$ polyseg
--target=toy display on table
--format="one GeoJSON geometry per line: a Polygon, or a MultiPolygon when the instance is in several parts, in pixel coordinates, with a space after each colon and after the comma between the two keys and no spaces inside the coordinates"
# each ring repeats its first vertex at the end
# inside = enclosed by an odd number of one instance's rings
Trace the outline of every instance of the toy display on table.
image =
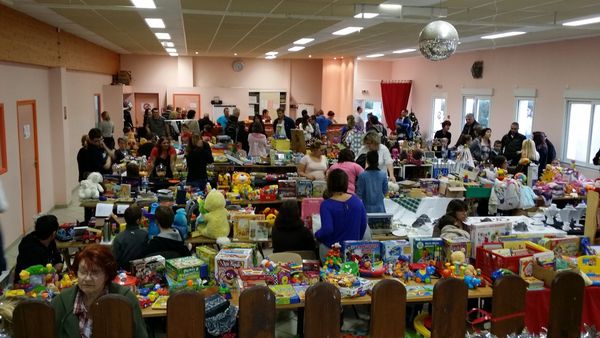
{"type": "Polygon", "coordinates": [[[395,262],[388,262],[388,274],[396,278],[402,279],[405,283],[414,278],[414,274],[409,267],[411,259],[407,256],[399,255],[395,262]]]}
{"type": "Polygon", "coordinates": [[[577,258],[577,265],[581,272],[587,275],[591,282],[591,285],[600,286],[600,256],[593,255],[585,255],[577,258]]]}
{"type": "Polygon", "coordinates": [[[135,294],[137,290],[137,286],[139,283],[138,279],[134,276],[127,274],[126,272],[122,271],[113,279],[113,282],[117,284],[122,286],[127,287],[135,294]]]}
{"type": "Polygon", "coordinates": [[[19,273],[19,281],[10,288],[3,291],[6,297],[22,297],[35,298],[46,301],[51,301],[58,293],[59,295],[61,289],[72,286],[76,279],[71,277],[66,272],[63,276],[64,283],[60,280],[54,268],[50,263],[45,266],[41,265],[35,265],[23,270],[19,273]],[[68,279],[71,283],[66,283],[68,279]]]}
{"type": "Polygon", "coordinates": [[[175,281],[180,281],[195,280],[200,278],[205,279],[209,279],[208,265],[207,263],[194,256],[189,256],[187,257],[183,257],[165,260],[165,266],[166,276],[175,281]]]}
{"type": "Polygon", "coordinates": [[[280,199],[292,198],[296,198],[297,196],[297,181],[292,179],[293,180],[279,180],[278,183],[278,195],[280,199]]]}
{"type": "Polygon", "coordinates": [[[436,268],[433,261],[428,264],[422,263],[416,264],[412,264],[411,267],[414,271],[414,279],[417,283],[421,283],[430,284],[434,273],[436,272],[436,268]]]}
{"type": "Polygon", "coordinates": [[[441,238],[414,238],[412,241],[412,259],[413,263],[429,263],[430,261],[439,262],[443,261],[444,243],[441,238]]]}
{"type": "Polygon", "coordinates": [[[381,242],[377,241],[343,241],[343,254],[345,262],[356,262],[359,266],[360,275],[364,277],[381,277],[385,272],[385,268],[383,263],[382,246],[381,242]]]}
{"type": "Polygon", "coordinates": [[[324,261],[323,266],[321,270],[322,274],[330,272],[336,272],[340,270],[342,263],[341,250],[341,246],[339,243],[335,243],[328,252],[324,261]]]}
{"type": "Polygon", "coordinates": [[[338,287],[342,298],[347,298],[364,296],[370,292],[373,286],[373,281],[360,277],[355,276],[351,274],[340,273],[336,274],[330,273],[323,277],[323,280],[338,287]]]}
{"type": "Polygon", "coordinates": [[[156,255],[131,261],[131,271],[132,275],[136,277],[139,281],[139,285],[156,284],[161,284],[165,282],[165,257],[158,255],[156,255]]]}
{"type": "Polygon", "coordinates": [[[238,276],[240,269],[253,267],[252,249],[221,249],[215,258],[215,278],[218,284],[224,283],[230,287],[234,287],[236,279],[238,276]]]}

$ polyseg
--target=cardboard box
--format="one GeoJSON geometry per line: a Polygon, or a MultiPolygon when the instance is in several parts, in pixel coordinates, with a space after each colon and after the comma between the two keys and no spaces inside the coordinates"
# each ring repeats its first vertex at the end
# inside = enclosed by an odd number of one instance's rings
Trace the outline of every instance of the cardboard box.
{"type": "Polygon", "coordinates": [[[509,221],[498,221],[496,222],[486,222],[476,223],[471,225],[471,257],[475,257],[476,253],[475,251],[477,247],[482,245],[483,243],[492,242],[496,242],[499,240],[500,236],[509,235],[512,229],[512,223],[509,221]]]}
{"type": "Polygon", "coordinates": [[[440,238],[412,238],[412,259],[413,263],[428,263],[431,261],[437,262],[441,262],[443,259],[444,241],[440,238]]]}
{"type": "MultiPolygon", "coordinates": [[[[553,279],[554,279],[559,272],[564,271],[570,271],[568,270],[555,271],[550,269],[545,269],[538,264],[534,262],[533,267],[533,277],[543,281],[545,286],[549,288],[551,287],[553,279]]],[[[578,273],[578,269],[577,268],[573,268],[569,270],[578,273]]]]}
{"type": "Polygon", "coordinates": [[[198,258],[193,256],[189,256],[166,260],[165,264],[167,276],[176,281],[186,280],[190,279],[194,280],[201,277],[200,273],[201,265],[207,264],[198,258]]]}
{"type": "Polygon", "coordinates": [[[205,246],[200,246],[196,247],[196,253],[197,257],[203,261],[208,263],[209,271],[209,275],[214,275],[215,270],[214,259],[215,257],[218,253],[218,251],[211,247],[207,246],[203,245],[205,246]]]}
{"type": "Polygon", "coordinates": [[[455,251],[462,251],[465,255],[467,262],[471,257],[472,250],[471,249],[471,242],[467,240],[454,240],[444,239],[444,259],[449,262],[451,254],[455,251]]]}
{"type": "Polygon", "coordinates": [[[326,181],[322,180],[316,180],[312,182],[312,197],[315,198],[322,198],[325,191],[327,187],[327,185],[326,181]]]}
{"type": "Polygon", "coordinates": [[[250,227],[251,221],[256,220],[264,220],[266,215],[260,214],[237,214],[231,216],[231,221],[233,225],[233,236],[234,240],[246,241],[250,239],[250,227]]]}
{"type": "Polygon", "coordinates": [[[135,260],[130,262],[132,275],[136,277],[141,285],[150,284],[162,283],[163,281],[165,266],[165,257],[158,255],[148,257],[135,260]]]}
{"type": "Polygon", "coordinates": [[[576,236],[566,236],[568,237],[554,238],[543,238],[537,243],[545,248],[555,252],[556,254],[574,257],[579,256],[580,238],[576,236]]]}
{"type": "Polygon", "coordinates": [[[279,180],[278,183],[278,194],[279,198],[283,199],[288,198],[296,198],[297,188],[297,184],[296,180],[279,180]]]}
{"type": "Polygon", "coordinates": [[[383,258],[385,263],[392,264],[398,260],[399,256],[403,256],[407,257],[409,262],[412,260],[412,247],[410,242],[406,240],[389,240],[385,241],[382,241],[383,258]]]}
{"type": "Polygon", "coordinates": [[[215,258],[215,278],[218,283],[223,283],[231,287],[235,287],[235,281],[239,274],[240,269],[253,267],[252,256],[252,249],[222,249],[215,258]]]}
{"type": "Polygon", "coordinates": [[[440,182],[438,179],[430,178],[421,178],[420,180],[419,178],[420,188],[429,196],[434,195],[438,195],[439,193],[440,182]]]}
{"type": "Polygon", "coordinates": [[[258,248],[256,243],[248,243],[232,242],[234,243],[229,243],[221,245],[222,250],[223,249],[251,249],[252,251],[252,266],[258,266],[258,248]]]}
{"type": "Polygon", "coordinates": [[[276,297],[276,304],[292,304],[299,303],[300,299],[295,290],[293,286],[288,284],[283,285],[273,285],[269,286],[269,287],[276,297]]]}
{"type": "Polygon", "coordinates": [[[312,181],[303,179],[297,181],[297,197],[301,198],[310,197],[312,196],[312,192],[313,186],[312,181]]]}
{"type": "Polygon", "coordinates": [[[382,247],[381,242],[377,241],[344,241],[342,244],[342,253],[344,261],[346,262],[358,260],[360,266],[362,262],[369,260],[372,263],[379,261],[382,261],[382,247]]]}

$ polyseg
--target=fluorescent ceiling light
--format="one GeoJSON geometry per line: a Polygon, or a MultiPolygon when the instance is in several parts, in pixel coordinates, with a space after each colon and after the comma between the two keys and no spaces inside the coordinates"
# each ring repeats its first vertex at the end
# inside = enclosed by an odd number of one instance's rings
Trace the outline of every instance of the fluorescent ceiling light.
{"type": "Polygon", "coordinates": [[[265,55],[270,56],[274,56],[278,54],[278,52],[276,51],[272,51],[265,53],[265,55]]]}
{"type": "Polygon", "coordinates": [[[586,18],[588,19],[582,19],[566,22],[562,23],[563,26],[579,26],[591,24],[598,23],[600,22],[600,16],[596,16],[598,17],[586,18]]]}
{"type": "Polygon", "coordinates": [[[350,26],[340,30],[336,31],[331,34],[335,35],[339,35],[341,36],[350,34],[356,32],[358,32],[364,28],[362,27],[354,27],[350,26]]]}
{"type": "Polygon", "coordinates": [[[162,47],[174,47],[174,43],[169,41],[165,41],[163,42],[160,43],[164,46],[162,47]]]}
{"type": "Polygon", "coordinates": [[[400,10],[402,9],[402,5],[398,4],[380,4],[379,7],[383,9],[390,10],[400,10]]]}
{"type": "Polygon", "coordinates": [[[394,54],[399,54],[408,53],[416,51],[416,49],[410,48],[406,49],[404,49],[393,51],[394,54]]]}
{"type": "Polygon", "coordinates": [[[354,16],[354,18],[371,19],[376,17],[380,14],[378,13],[370,13],[366,12],[368,13],[359,13],[354,16]]]}
{"type": "Polygon", "coordinates": [[[160,40],[171,40],[170,34],[168,33],[155,33],[155,36],[160,40]]]}
{"type": "Polygon", "coordinates": [[[379,54],[374,54],[368,55],[365,57],[370,58],[375,58],[384,56],[384,54],[378,53],[379,54]]]}
{"type": "Polygon", "coordinates": [[[276,57],[276,55],[268,55],[264,58],[267,59],[275,59],[276,57]]]}
{"type": "Polygon", "coordinates": [[[314,38],[302,38],[300,39],[295,41],[294,44],[299,45],[303,45],[311,42],[315,40],[314,38]]]}
{"type": "Polygon", "coordinates": [[[165,50],[169,53],[177,53],[177,50],[174,48],[165,48],[165,50]]]}
{"type": "Polygon", "coordinates": [[[137,8],[156,8],[156,6],[153,0],[131,0],[132,4],[137,8]]]}
{"type": "Polygon", "coordinates": [[[295,46],[290,48],[289,47],[288,51],[293,52],[299,51],[305,48],[304,46],[295,46]]]}
{"type": "Polygon", "coordinates": [[[152,28],[165,28],[165,25],[163,20],[159,18],[146,18],[145,20],[149,27],[152,28]]]}
{"type": "Polygon", "coordinates": [[[170,56],[177,56],[180,54],[176,53],[169,53],[170,56]]]}
{"type": "Polygon", "coordinates": [[[495,39],[508,37],[521,35],[526,34],[526,32],[518,31],[510,31],[512,32],[508,32],[495,34],[483,36],[482,35],[481,39],[495,39]]]}

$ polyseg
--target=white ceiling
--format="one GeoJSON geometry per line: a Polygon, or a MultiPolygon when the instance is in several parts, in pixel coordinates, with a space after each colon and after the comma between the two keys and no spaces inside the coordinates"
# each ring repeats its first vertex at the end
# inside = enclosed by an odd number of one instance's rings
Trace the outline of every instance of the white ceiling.
{"type": "Polygon", "coordinates": [[[384,0],[155,0],[157,9],[137,9],[127,0],[0,0],[5,4],[43,21],[122,54],[144,54],[163,55],[167,54],[153,32],[169,32],[179,55],[223,56],[262,57],[269,51],[279,51],[278,57],[301,58],[361,57],[372,53],[383,53],[385,58],[412,56],[419,52],[399,55],[390,54],[393,50],[416,47],[419,32],[425,25],[441,16],[456,27],[461,39],[459,51],[492,48],[600,35],[600,24],[577,27],[564,27],[560,23],[572,19],[600,15],[600,1],[594,0],[389,0],[385,3],[399,3],[404,5],[401,11],[386,11],[378,6],[384,0]],[[493,40],[481,40],[481,35],[514,30],[526,31],[525,35],[493,40]],[[303,51],[287,52],[293,42],[304,37],[316,38],[303,51]],[[360,32],[340,37],[330,33],[348,26],[364,26],[360,32]],[[163,18],[166,29],[149,29],[143,18],[163,18]],[[382,13],[377,17],[369,20],[352,18],[359,11],[382,13]]]}

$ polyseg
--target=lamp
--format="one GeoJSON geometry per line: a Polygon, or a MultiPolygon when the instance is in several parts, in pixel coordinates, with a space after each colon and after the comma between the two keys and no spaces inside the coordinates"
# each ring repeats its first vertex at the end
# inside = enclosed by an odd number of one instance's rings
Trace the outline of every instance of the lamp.
{"type": "Polygon", "coordinates": [[[446,59],[452,55],[456,50],[459,40],[458,32],[453,25],[445,21],[438,20],[427,24],[419,34],[419,49],[422,55],[426,58],[433,61],[437,61],[446,59]]]}

